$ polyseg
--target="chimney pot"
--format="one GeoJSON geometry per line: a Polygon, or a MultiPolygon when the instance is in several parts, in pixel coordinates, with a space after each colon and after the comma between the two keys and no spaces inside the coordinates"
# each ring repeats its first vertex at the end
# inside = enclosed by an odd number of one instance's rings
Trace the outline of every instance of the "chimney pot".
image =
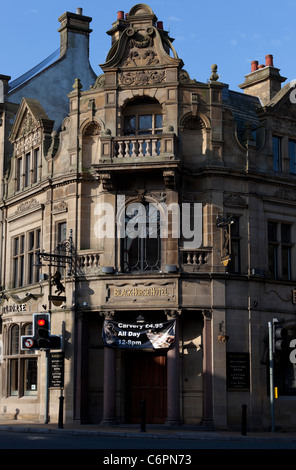
{"type": "Polygon", "coordinates": [[[258,68],[258,61],[252,61],[251,64],[251,72],[256,71],[258,68]]]}
{"type": "Polygon", "coordinates": [[[118,20],[122,19],[123,21],[124,17],[124,12],[122,11],[118,11],[117,14],[117,18],[118,20]]]}
{"type": "Polygon", "coordinates": [[[273,66],[273,55],[269,54],[265,56],[266,62],[266,66],[273,66]]]}
{"type": "Polygon", "coordinates": [[[82,15],[83,9],[81,8],[77,8],[76,11],[77,16],[78,15],[82,15]]]}
{"type": "Polygon", "coordinates": [[[264,64],[260,64],[258,67],[258,69],[262,69],[266,67],[265,66],[264,64]]]}

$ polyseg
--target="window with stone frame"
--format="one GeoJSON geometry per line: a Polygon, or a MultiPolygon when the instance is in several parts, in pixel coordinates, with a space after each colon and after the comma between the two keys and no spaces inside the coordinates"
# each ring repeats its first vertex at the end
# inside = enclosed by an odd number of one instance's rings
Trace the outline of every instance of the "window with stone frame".
{"type": "Polygon", "coordinates": [[[282,138],[279,136],[273,135],[272,139],[273,153],[273,167],[274,171],[278,172],[282,172],[282,138]]]}
{"type": "Polygon", "coordinates": [[[32,324],[21,325],[16,323],[4,330],[4,339],[5,343],[4,354],[4,358],[7,364],[7,392],[8,396],[15,396],[19,397],[33,395],[37,395],[37,357],[34,357],[36,351],[25,351],[21,350],[21,335],[32,335],[32,324]]]}
{"type": "Polygon", "coordinates": [[[296,141],[294,140],[289,139],[289,168],[290,174],[296,174],[296,141]]]}
{"type": "Polygon", "coordinates": [[[24,233],[20,234],[12,239],[12,287],[14,288],[21,287],[25,285],[33,284],[39,282],[39,269],[37,265],[37,253],[40,249],[41,241],[41,228],[37,228],[24,233]]]}
{"type": "Polygon", "coordinates": [[[124,272],[148,272],[159,271],[161,267],[161,247],[160,224],[160,215],[158,210],[151,204],[145,204],[134,205],[126,210],[125,227],[125,238],[122,239],[122,268],[124,272]]]}
{"type": "Polygon", "coordinates": [[[160,153],[161,140],[157,136],[163,133],[163,117],[161,104],[157,101],[148,97],[132,100],[123,108],[122,115],[122,135],[128,137],[135,137],[130,142],[128,150],[128,154],[134,154],[138,156],[146,156],[147,154],[151,155],[160,153]],[[155,136],[154,139],[148,136],[155,136]],[[155,150],[153,147],[155,144],[155,150]]]}
{"type": "Polygon", "coordinates": [[[28,284],[33,284],[39,281],[39,277],[40,271],[39,267],[37,265],[37,255],[40,250],[41,242],[41,229],[39,228],[28,232],[28,284]]]}
{"type": "Polygon", "coordinates": [[[275,279],[292,280],[293,275],[292,270],[292,252],[293,248],[292,237],[292,224],[274,221],[268,221],[268,266],[269,276],[275,279]]]}
{"type": "Polygon", "coordinates": [[[39,181],[40,152],[39,146],[26,153],[20,156],[16,157],[15,168],[15,190],[18,191],[25,189],[35,183],[39,181]]]}
{"type": "Polygon", "coordinates": [[[231,273],[241,273],[241,248],[240,243],[241,245],[240,226],[240,216],[232,216],[233,223],[230,226],[230,238],[231,254],[231,258],[227,266],[227,271],[231,273]]]}

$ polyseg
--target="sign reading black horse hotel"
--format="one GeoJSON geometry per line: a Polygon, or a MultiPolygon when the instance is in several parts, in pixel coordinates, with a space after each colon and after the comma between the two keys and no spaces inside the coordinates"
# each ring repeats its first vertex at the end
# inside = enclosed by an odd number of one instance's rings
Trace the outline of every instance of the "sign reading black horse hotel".
{"type": "Polygon", "coordinates": [[[126,323],[122,321],[113,321],[105,320],[104,322],[102,334],[104,345],[116,348],[135,349],[165,349],[170,347],[174,343],[175,337],[175,320],[165,322],[153,323],[146,322],[142,324],[136,323],[126,323]]]}

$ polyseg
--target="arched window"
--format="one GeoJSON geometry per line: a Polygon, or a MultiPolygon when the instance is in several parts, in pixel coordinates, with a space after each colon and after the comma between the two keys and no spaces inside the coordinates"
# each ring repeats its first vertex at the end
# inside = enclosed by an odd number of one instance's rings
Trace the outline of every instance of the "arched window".
{"type": "Polygon", "coordinates": [[[144,97],[129,101],[122,111],[123,121],[123,135],[138,136],[156,134],[161,134],[163,123],[162,108],[158,101],[148,97],[144,97]]]}
{"type": "Polygon", "coordinates": [[[162,106],[157,100],[147,97],[142,97],[130,101],[126,104],[122,111],[121,129],[122,141],[118,141],[118,147],[115,151],[117,157],[131,156],[134,157],[146,157],[155,156],[160,154],[161,140],[160,134],[162,134],[163,124],[162,106]]]}
{"type": "Polygon", "coordinates": [[[144,272],[159,271],[161,266],[161,248],[160,225],[160,216],[159,212],[153,204],[149,204],[133,203],[128,206],[126,210],[125,227],[125,237],[122,246],[122,263],[124,272],[144,272]]]}

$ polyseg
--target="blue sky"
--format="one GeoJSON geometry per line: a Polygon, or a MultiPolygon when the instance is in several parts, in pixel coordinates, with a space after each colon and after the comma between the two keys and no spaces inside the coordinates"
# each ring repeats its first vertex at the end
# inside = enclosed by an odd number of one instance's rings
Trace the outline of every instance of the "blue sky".
{"type": "MultiPolygon", "coordinates": [[[[239,2],[232,0],[212,0],[208,2],[195,0],[149,0],[148,4],[175,40],[174,45],[179,57],[183,59],[184,67],[193,79],[204,82],[210,77],[212,64],[217,63],[221,82],[227,83],[232,90],[240,91],[238,85],[243,83],[245,75],[251,71],[251,60],[258,60],[260,64],[265,63],[265,55],[274,54],[274,66],[280,68],[282,76],[287,77],[286,83],[296,79],[296,63],[295,59],[296,41],[295,15],[296,5],[295,0],[268,1],[252,0],[245,2],[239,2]]],[[[83,9],[83,14],[94,18],[91,24],[92,30],[90,41],[90,61],[95,72],[99,75],[101,71],[99,64],[103,64],[111,45],[110,38],[106,33],[117,18],[117,11],[121,10],[127,13],[137,2],[128,0],[78,0],[74,3],[67,0],[38,1],[34,0],[12,0],[1,4],[1,34],[0,51],[1,63],[0,74],[10,75],[14,79],[39,63],[59,47],[58,17],[66,11],[75,12],[78,7],[83,9]]]]}

